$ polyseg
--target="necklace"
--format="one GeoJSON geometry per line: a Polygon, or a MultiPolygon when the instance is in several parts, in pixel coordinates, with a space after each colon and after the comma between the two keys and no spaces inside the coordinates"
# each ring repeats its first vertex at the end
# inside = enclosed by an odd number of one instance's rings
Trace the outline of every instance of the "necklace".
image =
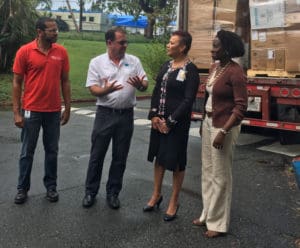
{"type": "Polygon", "coordinates": [[[175,70],[179,68],[181,68],[187,65],[190,61],[190,59],[186,57],[184,59],[178,62],[176,62],[173,60],[170,62],[172,69],[175,70]]]}
{"type": "Polygon", "coordinates": [[[208,87],[212,86],[217,80],[225,71],[229,66],[230,65],[230,61],[223,67],[219,66],[221,65],[216,66],[213,72],[208,76],[207,81],[206,83],[208,87]]]}

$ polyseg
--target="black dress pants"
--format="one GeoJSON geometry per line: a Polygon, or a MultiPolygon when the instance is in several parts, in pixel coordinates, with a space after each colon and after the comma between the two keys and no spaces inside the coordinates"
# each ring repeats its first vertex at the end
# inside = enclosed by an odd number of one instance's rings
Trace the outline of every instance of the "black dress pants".
{"type": "Polygon", "coordinates": [[[114,109],[98,106],[94,123],[91,140],[92,144],[90,154],[90,158],[87,172],[86,185],[86,194],[89,194],[95,197],[99,190],[105,156],[111,140],[112,140],[112,157],[106,189],[107,196],[114,195],[118,195],[122,188],[123,177],[126,166],[126,163],[133,132],[133,108],[127,109],[114,109]]]}

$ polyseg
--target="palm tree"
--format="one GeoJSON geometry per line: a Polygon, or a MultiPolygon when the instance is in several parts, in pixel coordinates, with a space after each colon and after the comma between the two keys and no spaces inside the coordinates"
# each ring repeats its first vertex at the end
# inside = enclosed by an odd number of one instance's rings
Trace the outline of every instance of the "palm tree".
{"type": "Polygon", "coordinates": [[[7,72],[11,70],[12,63],[16,52],[21,45],[31,40],[35,37],[35,23],[38,16],[36,9],[39,3],[43,2],[47,4],[51,4],[51,0],[45,0],[41,1],[35,0],[0,0],[0,72],[7,72]]]}

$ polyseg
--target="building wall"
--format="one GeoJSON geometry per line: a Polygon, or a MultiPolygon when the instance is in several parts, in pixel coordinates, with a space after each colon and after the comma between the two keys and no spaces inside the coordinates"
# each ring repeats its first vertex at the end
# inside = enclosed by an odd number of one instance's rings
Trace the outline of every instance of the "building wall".
{"type": "MultiPolygon", "coordinates": [[[[85,31],[101,31],[105,32],[111,27],[111,23],[109,20],[107,15],[103,13],[97,12],[83,12],[82,30],[85,31]]],[[[68,11],[54,10],[50,11],[52,18],[56,19],[60,19],[64,21],[69,25],[69,29],[72,30],[76,30],[75,24],[74,23],[70,12],[68,11]]],[[[77,24],[79,27],[80,12],[78,11],[73,11],[74,16],[77,24]]],[[[43,14],[46,12],[46,11],[40,10],[38,11],[43,14]]],[[[49,11],[47,11],[47,13],[49,13],[49,11]]]]}

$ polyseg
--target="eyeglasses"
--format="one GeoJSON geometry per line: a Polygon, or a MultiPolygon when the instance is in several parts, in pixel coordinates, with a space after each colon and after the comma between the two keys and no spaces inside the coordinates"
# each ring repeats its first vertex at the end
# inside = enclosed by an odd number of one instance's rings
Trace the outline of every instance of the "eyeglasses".
{"type": "Polygon", "coordinates": [[[116,41],[119,45],[124,46],[124,45],[128,45],[130,43],[126,40],[122,40],[120,41],[116,41]]]}
{"type": "Polygon", "coordinates": [[[60,31],[57,29],[45,29],[44,31],[51,33],[57,33],[60,31]]]}

